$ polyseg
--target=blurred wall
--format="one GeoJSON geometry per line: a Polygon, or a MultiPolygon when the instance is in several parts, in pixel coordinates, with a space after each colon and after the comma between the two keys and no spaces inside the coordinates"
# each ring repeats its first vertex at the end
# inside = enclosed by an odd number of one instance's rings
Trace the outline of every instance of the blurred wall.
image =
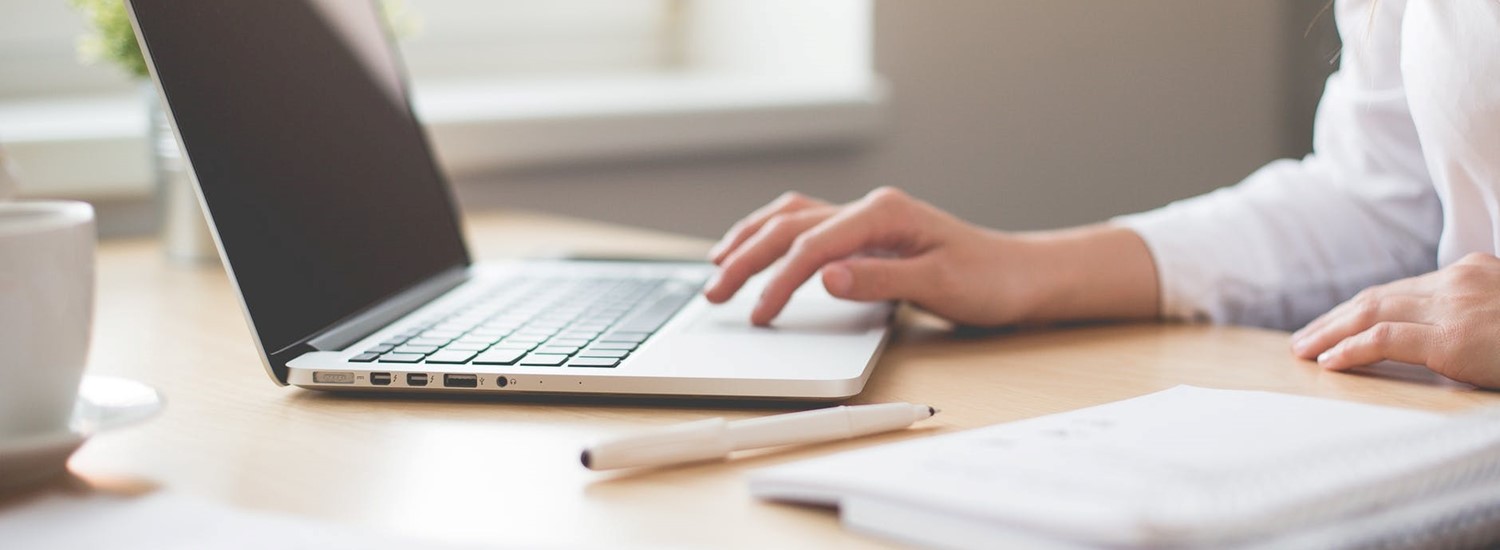
{"type": "Polygon", "coordinates": [[[876,1],[876,70],[891,83],[889,126],[882,136],[857,148],[574,167],[498,174],[459,185],[466,209],[516,206],[711,236],[720,233],[731,221],[789,188],[845,201],[880,185],[896,185],[978,223],[1009,229],[1047,228],[1082,223],[1143,209],[1233,183],[1272,158],[1303,155],[1308,150],[1311,114],[1337,46],[1330,37],[1331,21],[1314,19],[1323,3],[1294,0],[1206,3],[1194,0],[1136,0],[1131,2],[1002,0],[876,1]]]}

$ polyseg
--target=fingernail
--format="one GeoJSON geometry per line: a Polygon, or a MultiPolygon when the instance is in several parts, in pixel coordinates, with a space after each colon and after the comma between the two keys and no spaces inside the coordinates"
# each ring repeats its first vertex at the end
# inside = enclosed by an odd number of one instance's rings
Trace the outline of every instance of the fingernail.
{"type": "Polygon", "coordinates": [[[823,277],[826,289],[834,296],[847,296],[852,288],[852,271],[846,266],[836,264],[825,267],[823,271],[823,277]]]}
{"type": "Polygon", "coordinates": [[[1330,362],[1333,356],[1333,350],[1331,349],[1326,351],[1325,351],[1318,355],[1317,360],[1318,364],[1326,364],[1330,362]]]}
{"type": "Polygon", "coordinates": [[[702,293],[706,296],[712,296],[718,287],[722,276],[722,272],[716,272],[702,288],[702,293]]]}
{"type": "Polygon", "coordinates": [[[758,326],[764,326],[768,325],[768,321],[766,321],[764,312],[765,308],[765,303],[762,301],[756,304],[751,313],[751,324],[758,326]]]}

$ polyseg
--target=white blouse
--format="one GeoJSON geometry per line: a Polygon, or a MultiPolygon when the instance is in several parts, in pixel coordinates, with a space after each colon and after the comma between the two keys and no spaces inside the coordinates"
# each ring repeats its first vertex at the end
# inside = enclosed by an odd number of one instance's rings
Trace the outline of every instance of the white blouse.
{"type": "Polygon", "coordinates": [[[1334,11],[1343,46],[1339,71],[1329,79],[1315,119],[1314,153],[1302,159],[1274,161],[1237,185],[1151,211],[1115,219],[1143,236],[1155,260],[1161,283],[1164,313],[1167,317],[1296,329],[1368,286],[1429,272],[1474,252],[1500,254],[1500,0],[1337,0],[1334,11]]]}

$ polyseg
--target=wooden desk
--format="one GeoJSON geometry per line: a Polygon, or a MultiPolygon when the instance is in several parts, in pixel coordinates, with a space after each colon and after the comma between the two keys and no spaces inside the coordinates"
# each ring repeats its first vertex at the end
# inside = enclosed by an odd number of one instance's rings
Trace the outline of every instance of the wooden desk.
{"type": "MultiPolygon", "coordinates": [[[[1450,411],[1500,401],[1500,394],[1475,391],[1428,376],[1332,374],[1288,356],[1285,334],[1261,330],[1159,325],[1104,326],[955,335],[928,317],[907,313],[899,333],[858,402],[910,401],[941,406],[943,413],[920,429],[868,439],[741,457],[731,462],[621,475],[587,472],[576,463],[579,449],[591,439],[641,428],[720,415],[738,419],[772,412],[767,404],[657,402],[593,399],[449,399],[425,397],[337,396],[275,386],[264,373],[226,278],[219,268],[167,265],[152,241],[106,243],[100,253],[99,303],[91,371],[140,379],[162,389],[169,401],[165,413],[146,424],[94,439],[73,459],[72,470],[97,485],[159,487],[259,509],[276,510],[399,532],[455,540],[539,545],[734,547],[879,547],[880,542],[844,534],[832,512],[765,504],[749,498],[742,474],[751,469],[837,451],[1051,413],[1122,399],[1181,384],[1276,391],[1450,411]]],[[[705,243],[648,232],[514,213],[473,218],[469,229],[478,259],[573,248],[621,253],[700,254],[705,243]]]]}

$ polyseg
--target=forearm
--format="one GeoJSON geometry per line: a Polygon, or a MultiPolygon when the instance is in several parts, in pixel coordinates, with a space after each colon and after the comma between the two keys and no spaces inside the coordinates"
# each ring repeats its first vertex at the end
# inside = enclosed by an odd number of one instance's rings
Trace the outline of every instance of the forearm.
{"type": "Polygon", "coordinates": [[[1160,316],[1160,294],[1157,270],[1150,251],[1142,238],[1131,229],[1109,224],[1100,224],[1061,230],[1015,234],[1012,238],[1026,264],[1013,267],[1027,279],[1022,285],[1033,289],[1026,319],[1032,321],[1048,321],[1102,319],[1153,319],[1160,316]]]}

